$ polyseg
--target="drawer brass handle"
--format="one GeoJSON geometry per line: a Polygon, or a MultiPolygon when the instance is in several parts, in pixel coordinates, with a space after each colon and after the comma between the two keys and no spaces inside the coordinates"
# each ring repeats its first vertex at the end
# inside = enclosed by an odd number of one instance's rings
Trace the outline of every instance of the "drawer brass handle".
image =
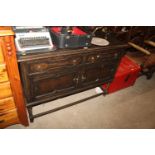
{"type": "Polygon", "coordinates": [[[95,81],[97,82],[98,80],[99,82],[99,78],[98,77],[95,81]]]}
{"type": "Polygon", "coordinates": [[[73,65],[76,65],[77,61],[75,58],[73,61],[73,65]]]}
{"type": "Polygon", "coordinates": [[[117,58],[118,56],[117,52],[116,54],[115,52],[114,57],[117,58]]]}
{"type": "Polygon", "coordinates": [[[82,76],[81,79],[82,77],[82,82],[86,80],[86,78],[83,74],[82,76]]]}
{"type": "Polygon", "coordinates": [[[72,80],[75,82],[76,82],[76,85],[78,83],[79,79],[80,78],[76,77],[72,80]]]}
{"type": "Polygon", "coordinates": [[[45,63],[40,63],[42,64],[33,64],[35,65],[31,66],[31,70],[40,71],[42,71],[48,68],[49,65],[45,63]]]}
{"type": "Polygon", "coordinates": [[[41,69],[41,65],[38,65],[37,68],[38,69],[40,70],[41,69]]]}
{"type": "Polygon", "coordinates": [[[97,55],[97,58],[100,58],[100,55],[97,55]]]}
{"type": "Polygon", "coordinates": [[[92,57],[91,56],[91,60],[94,60],[96,58],[92,57]]]}
{"type": "Polygon", "coordinates": [[[95,61],[95,57],[91,56],[93,57],[90,58],[92,63],[96,62],[95,61]]]}

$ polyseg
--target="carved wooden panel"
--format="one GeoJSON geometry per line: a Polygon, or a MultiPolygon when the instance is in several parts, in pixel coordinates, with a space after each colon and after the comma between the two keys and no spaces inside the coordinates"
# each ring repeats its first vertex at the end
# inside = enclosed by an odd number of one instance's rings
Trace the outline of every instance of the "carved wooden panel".
{"type": "Polygon", "coordinates": [[[78,83],[78,73],[75,71],[71,72],[69,72],[63,73],[56,72],[52,75],[40,76],[41,77],[36,76],[33,78],[31,86],[33,90],[34,94],[35,99],[36,98],[40,96],[40,97],[49,96],[49,95],[51,96],[57,94],[63,93],[67,91],[71,91],[71,90],[75,89],[78,83]]]}
{"type": "Polygon", "coordinates": [[[28,62],[29,66],[29,73],[34,73],[45,72],[49,72],[50,70],[62,68],[62,67],[64,68],[68,68],[76,66],[81,64],[82,62],[82,56],[78,55],[74,56],[70,56],[62,57],[58,57],[54,58],[56,57],[49,58],[33,61],[28,62]]]}
{"type": "Polygon", "coordinates": [[[106,64],[104,63],[96,65],[93,66],[89,66],[85,67],[81,73],[81,81],[83,86],[84,86],[97,83],[102,82],[104,83],[106,80],[111,79],[113,78],[115,69],[117,67],[113,67],[115,66],[110,64],[109,66],[104,65],[106,64]]]}

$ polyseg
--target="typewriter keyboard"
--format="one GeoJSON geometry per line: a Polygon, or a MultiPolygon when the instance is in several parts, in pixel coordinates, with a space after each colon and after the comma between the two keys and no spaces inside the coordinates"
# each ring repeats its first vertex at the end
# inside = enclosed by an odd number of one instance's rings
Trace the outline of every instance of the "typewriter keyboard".
{"type": "Polygon", "coordinates": [[[38,45],[42,46],[45,45],[49,45],[49,38],[45,36],[40,36],[42,37],[31,37],[25,38],[27,37],[23,38],[20,38],[18,41],[20,45],[22,48],[36,46],[40,46],[38,45]]]}

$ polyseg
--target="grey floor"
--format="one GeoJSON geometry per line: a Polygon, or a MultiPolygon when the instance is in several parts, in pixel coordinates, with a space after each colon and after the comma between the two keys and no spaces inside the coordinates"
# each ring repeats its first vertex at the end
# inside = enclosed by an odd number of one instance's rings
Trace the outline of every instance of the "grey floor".
{"type": "MultiPolygon", "coordinates": [[[[151,80],[146,80],[146,77],[140,77],[136,82],[134,86],[130,87],[106,96],[100,96],[96,98],[87,101],[66,109],[34,119],[34,123],[30,123],[29,127],[25,127],[21,125],[14,125],[7,128],[10,129],[31,129],[50,128],[48,129],[57,128],[70,128],[68,129],[75,128],[111,128],[115,129],[122,128],[126,129],[131,128],[155,128],[155,74],[151,80]]],[[[96,93],[94,88],[87,91],[61,99],[38,106],[34,108],[34,113],[41,111],[46,110],[61,104],[62,105],[66,104],[96,93]]]]}

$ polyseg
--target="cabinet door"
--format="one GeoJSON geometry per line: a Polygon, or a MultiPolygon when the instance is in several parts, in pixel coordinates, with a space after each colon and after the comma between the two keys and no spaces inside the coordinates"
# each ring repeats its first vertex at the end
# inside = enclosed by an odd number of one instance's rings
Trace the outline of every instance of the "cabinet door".
{"type": "Polygon", "coordinates": [[[108,82],[108,81],[113,79],[116,68],[115,66],[111,64],[112,65],[106,64],[97,64],[99,65],[95,65],[91,67],[92,66],[85,67],[85,68],[81,73],[81,81],[83,86],[86,86],[92,84],[92,85],[95,84],[105,83],[108,82]]]}
{"type": "Polygon", "coordinates": [[[60,95],[67,92],[74,90],[77,86],[79,82],[79,75],[77,71],[75,70],[76,71],[64,72],[61,71],[50,74],[37,76],[31,77],[30,83],[32,92],[31,93],[33,98],[32,101],[37,99],[41,99],[49,96],[49,97],[57,95],[60,95]]]}

